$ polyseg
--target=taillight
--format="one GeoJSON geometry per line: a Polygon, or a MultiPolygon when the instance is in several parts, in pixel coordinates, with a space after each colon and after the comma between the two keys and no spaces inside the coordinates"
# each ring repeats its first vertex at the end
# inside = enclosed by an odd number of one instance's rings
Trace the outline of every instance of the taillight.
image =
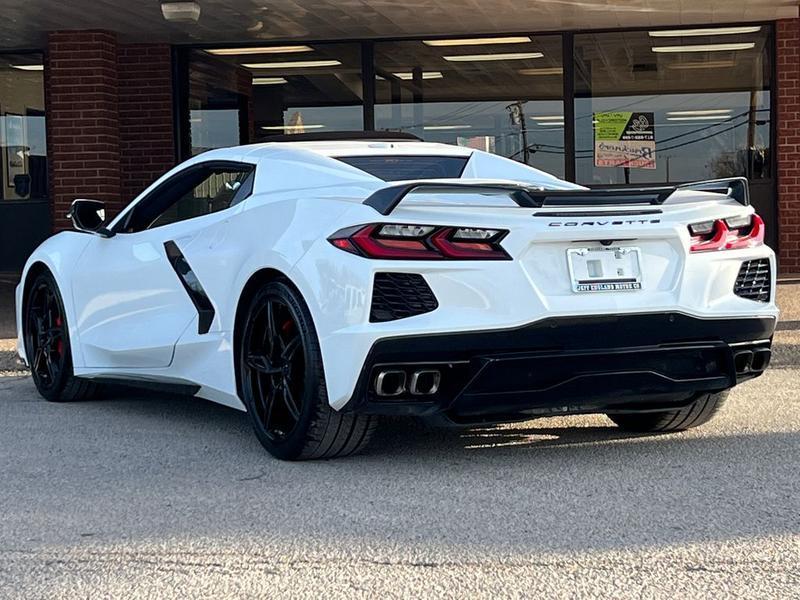
{"type": "Polygon", "coordinates": [[[763,244],[765,229],[763,219],[756,214],[720,219],[688,225],[691,236],[690,252],[696,252],[715,251],[755,247],[763,244]]]}
{"type": "Polygon", "coordinates": [[[340,230],[328,238],[331,244],[342,250],[368,258],[385,259],[439,260],[506,260],[511,259],[499,243],[508,231],[498,229],[399,224],[370,224],[340,230]]]}

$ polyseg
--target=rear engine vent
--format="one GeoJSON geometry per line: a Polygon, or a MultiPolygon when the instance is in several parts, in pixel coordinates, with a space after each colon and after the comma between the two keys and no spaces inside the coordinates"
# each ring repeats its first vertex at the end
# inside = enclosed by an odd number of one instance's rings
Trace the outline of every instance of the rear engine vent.
{"type": "Polygon", "coordinates": [[[734,293],[741,297],[760,302],[770,302],[771,277],[770,264],[768,259],[758,259],[744,262],[741,266],[734,287],[734,293]]]}
{"type": "Polygon", "coordinates": [[[370,318],[370,322],[385,322],[409,317],[433,311],[438,307],[438,303],[432,291],[422,276],[418,274],[396,273],[377,273],[375,277],[370,318]]]}

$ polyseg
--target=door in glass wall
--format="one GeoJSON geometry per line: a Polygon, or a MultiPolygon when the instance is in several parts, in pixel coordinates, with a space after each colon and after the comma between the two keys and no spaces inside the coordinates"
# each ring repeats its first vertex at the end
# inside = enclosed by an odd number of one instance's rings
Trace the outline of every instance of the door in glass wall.
{"type": "Polygon", "coordinates": [[[560,176],[564,173],[563,75],[560,36],[503,36],[491,38],[437,39],[414,41],[380,42],[374,43],[375,84],[376,88],[375,129],[410,132],[426,140],[467,146],[509,157],[560,176]]]}
{"type": "Polygon", "coordinates": [[[297,44],[290,45],[238,48],[219,48],[194,51],[190,69],[191,98],[209,98],[191,111],[192,145],[198,150],[263,140],[278,135],[316,132],[361,130],[363,126],[363,87],[359,44],[297,44]],[[211,64],[217,66],[202,76],[203,84],[199,85],[198,65],[211,64]],[[204,91],[200,94],[194,93],[195,88],[204,91]],[[205,140],[200,145],[194,140],[205,140]]]}
{"type": "Polygon", "coordinates": [[[50,233],[50,215],[48,198],[47,158],[43,82],[43,58],[41,54],[2,54],[0,58],[0,157],[2,177],[0,183],[0,271],[19,271],[34,248],[50,233]]]}
{"type": "Polygon", "coordinates": [[[771,46],[769,26],[750,26],[580,34],[575,36],[575,63],[576,173],[578,184],[601,185],[678,183],[698,180],[740,176],[750,179],[754,205],[768,222],[772,242],[775,238],[775,202],[771,131],[771,46]]]}

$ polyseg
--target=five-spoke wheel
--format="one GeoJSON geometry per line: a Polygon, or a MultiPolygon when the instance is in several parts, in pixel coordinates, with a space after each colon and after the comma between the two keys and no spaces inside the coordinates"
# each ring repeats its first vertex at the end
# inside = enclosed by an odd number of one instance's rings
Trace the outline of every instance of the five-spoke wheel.
{"type": "Polygon", "coordinates": [[[30,366],[33,380],[40,394],[49,401],[62,401],[84,399],[92,396],[96,390],[95,383],[74,377],[71,356],[68,324],[63,302],[55,280],[49,271],[41,270],[26,287],[25,306],[23,328],[26,357],[30,366]]]}
{"type": "Polygon", "coordinates": [[[239,340],[238,368],[239,388],[258,438],[264,447],[276,457],[289,460],[338,457],[354,453],[367,443],[375,427],[376,417],[335,411],[329,406],[321,355],[315,328],[310,312],[299,292],[286,280],[279,279],[264,283],[249,297],[239,340]]]}
{"type": "Polygon", "coordinates": [[[45,387],[53,387],[59,380],[64,367],[65,355],[65,339],[64,316],[60,301],[56,296],[56,292],[45,278],[39,278],[31,291],[28,308],[27,323],[28,345],[30,349],[29,358],[32,374],[38,385],[45,387]]]}
{"type": "Polygon", "coordinates": [[[254,400],[253,408],[262,424],[266,435],[274,440],[285,439],[296,427],[300,419],[302,410],[305,365],[303,342],[295,320],[289,307],[280,299],[274,296],[265,298],[264,303],[257,307],[244,341],[246,354],[243,369],[254,400]]]}

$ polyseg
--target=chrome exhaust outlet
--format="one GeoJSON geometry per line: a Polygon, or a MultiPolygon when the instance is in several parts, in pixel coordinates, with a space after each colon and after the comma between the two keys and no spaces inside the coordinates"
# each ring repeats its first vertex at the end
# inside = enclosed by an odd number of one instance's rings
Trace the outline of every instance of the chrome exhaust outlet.
{"type": "Polygon", "coordinates": [[[762,372],[768,367],[771,357],[771,350],[766,348],[754,350],[751,365],[751,370],[754,372],[762,372]]]}
{"type": "Polygon", "coordinates": [[[395,397],[403,394],[406,390],[406,373],[402,370],[385,370],[379,372],[375,380],[375,391],[378,396],[385,397],[395,397]]]}
{"type": "Polygon", "coordinates": [[[431,369],[424,369],[413,372],[409,386],[409,390],[412,395],[433,395],[438,391],[441,380],[441,375],[440,371],[431,369]]]}
{"type": "Polygon", "coordinates": [[[735,354],[734,361],[737,374],[743,374],[750,371],[753,360],[753,352],[749,350],[745,350],[735,354]]]}

